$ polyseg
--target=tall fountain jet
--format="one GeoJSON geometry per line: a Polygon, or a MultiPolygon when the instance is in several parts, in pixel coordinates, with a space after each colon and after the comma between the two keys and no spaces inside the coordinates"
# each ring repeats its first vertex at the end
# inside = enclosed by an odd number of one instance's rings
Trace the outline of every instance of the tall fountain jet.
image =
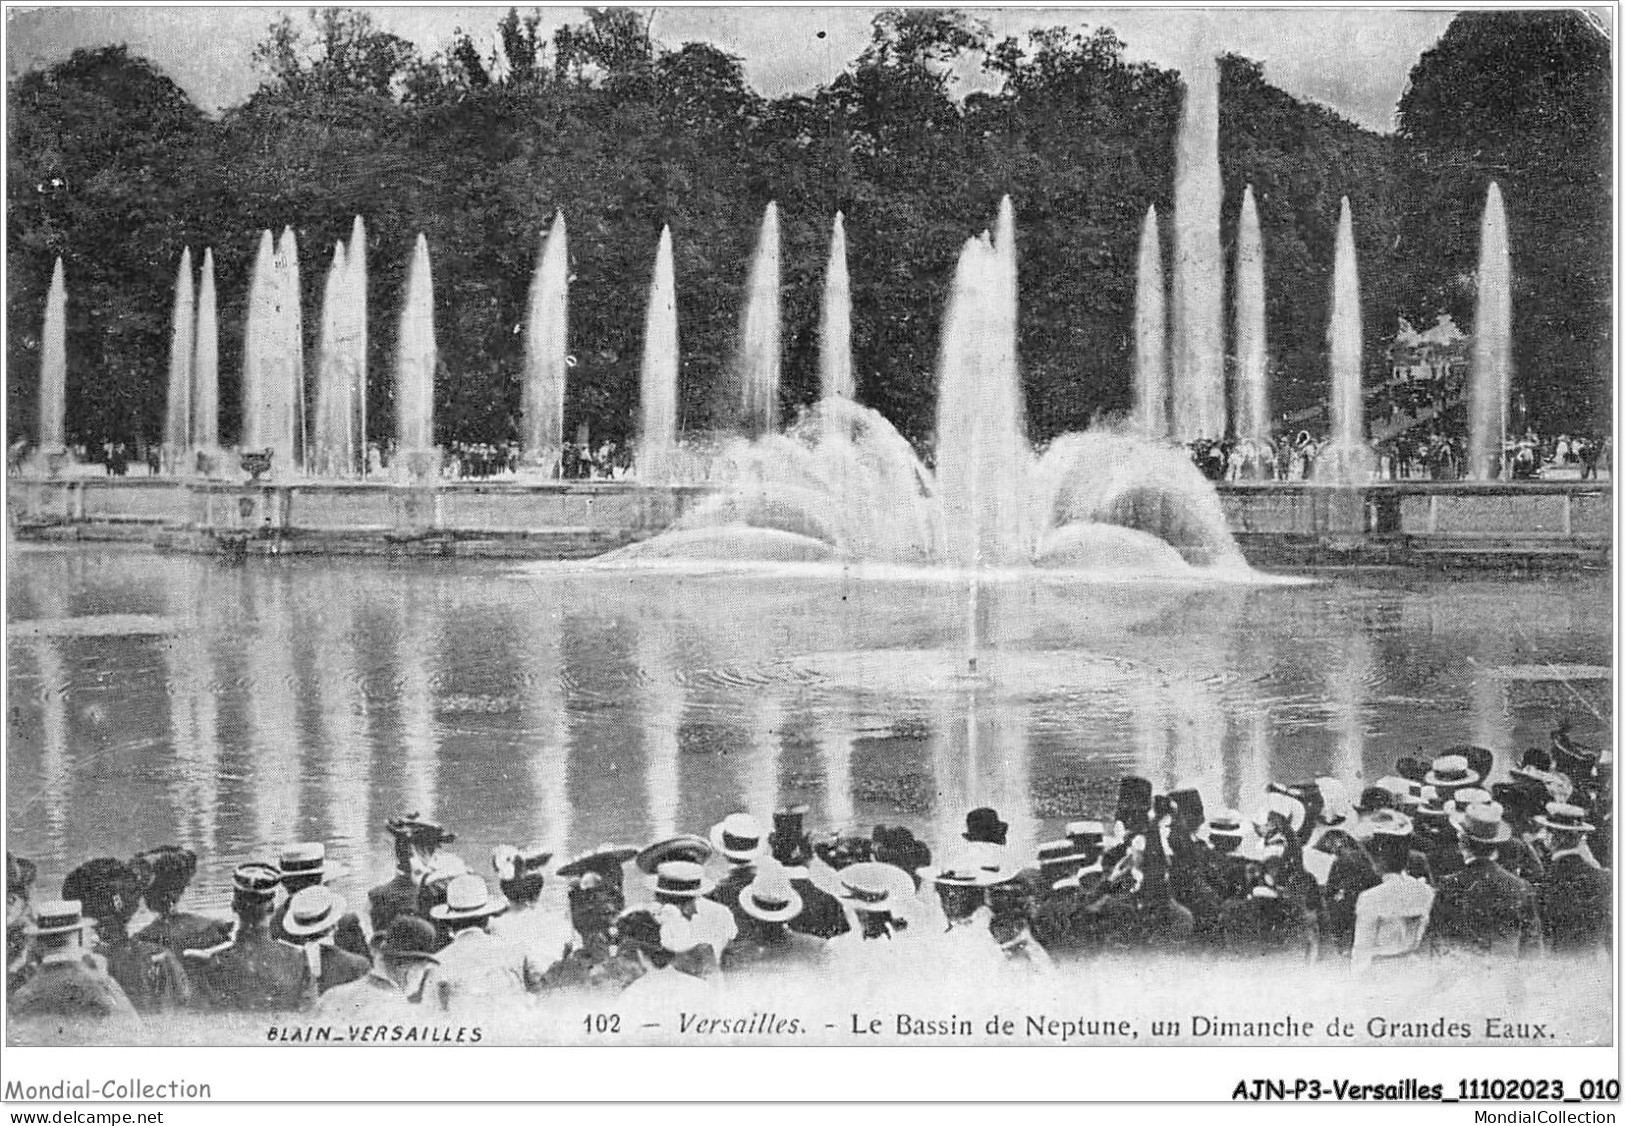
{"type": "Polygon", "coordinates": [[[296,263],[287,252],[292,250],[291,232],[285,234],[282,252],[278,252],[269,229],[262,233],[251,282],[243,351],[242,388],[243,418],[241,443],[244,450],[271,450],[273,472],[282,476],[298,468],[302,389],[295,381],[302,378],[302,359],[294,356],[302,348],[295,336],[299,325],[287,307],[297,300],[296,263]]]}
{"type": "Polygon", "coordinates": [[[1168,366],[1166,292],[1162,262],[1161,239],[1155,206],[1148,209],[1143,222],[1138,254],[1135,317],[1135,364],[1137,424],[1142,435],[1153,442],[1169,437],[1168,399],[1168,366]]]}
{"type": "Polygon", "coordinates": [[[366,237],[365,224],[358,214],[353,220],[351,238],[346,248],[345,315],[341,320],[342,339],[353,383],[352,398],[355,410],[353,428],[364,477],[367,470],[367,391],[368,347],[366,237]]]}
{"type": "Polygon", "coordinates": [[[833,224],[824,288],[820,338],[820,398],[855,399],[855,387],[851,349],[851,300],[843,214],[837,211],[833,224]]]}
{"type": "Polygon", "coordinates": [[[1473,477],[1481,480],[1494,479],[1503,457],[1509,426],[1511,362],[1511,267],[1506,217],[1498,183],[1490,183],[1481,225],[1481,244],[1469,390],[1469,412],[1470,418],[1468,468],[1473,477]]]}
{"type": "Polygon", "coordinates": [[[640,391],[641,414],[637,458],[637,474],[644,483],[659,483],[668,480],[672,469],[671,461],[676,445],[677,413],[678,334],[671,234],[666,226],[660,236],[646,316],[640,391]]]}
{"type": "Polygon", "coordinates": [[[218,328],[212,248],[205,248],[198,291],[195,324],[195,347],[192,368],[193,379],[191,440],[196,451],[204,456],[199,468],[217,456],[219,439],[218,352],[218,328]]]}
{"type": "Polygon", "coordinates": [[[741,330],[738,360],[742,399],[741,422],[746,433],[753,437],[776,432],[780,375],[780,269],[778,209],[775,202],[769,202],[765,210],[747,284],[747,295],[741,330]]]}
{"type": "MultiPolygon", "coordinates": [[[[943,562],[963,569],[1029,562],[1033,548],[1028,519],[1027,483],[1032,473],[1015,352],[1015,262],[1013,245],[996,246],[985,235],[968,240],[960,255],[940,351],[936,437],[937,459],[937,494],[942,505],[943,562]]],[[[1001,221],[1000,229],[1008,241],[1008,227],[1001,221]]]]}
{"type": "Polygon", "coordinates": [[[49,466],[51,458],[65,453],[66,363],[66,295],[63,259],[57,257],[47,295],[41,342],[38,432],[38,452],[43,464],[49,466]]]}
{"type": "Polygon", "coordinates": [[[397,426],[397,477],[418,482],[431,479],[438,474],[438,454],[434,446],[434,380],[437,364],[431,268],[426,237],[418,234],[408,275],[397,346],[396,386],[397,426]]]}
{"type": "Polygon", "coordinates": [[[522,409],[524,465],[547,476],[558,476],[563,443],[563,421],[568,359],[567,329],[569,268],[565,219],[561,211],[556,216],[540,251],[531,286],[527,327],[522,409]]]}
{"type": "Polygon", "coordinates": [[[1261,442],[1269,438],[1270,418],[1267,360],[1264,257],[1259,217],[1252,188],[1249,184],[1244,192],[1237,236],[1235,294],[1235,334],[1237,401],[1234,431],[1242,441],[1261,442]]]}
{"type": "Polygon", "coordinates": [[[1218,154],[1218,71],[1214,60],[1203,57],[1187,76],[1176,156],[1173,337],[1172,436],[1183,442],[1199,437],[1223,438],[1226,419],[1224,376],[1224,329],[1222,311],[1223,271],[1219,224],[1222,193],[1218,154]]]}
{"type": "Polygon", "coordinates": [[[192,367],[195,351],[195,303],[190,249],[184,248],[178,272],[173,313],[168,382],[167,410],[163,459],[166,470],[173,475],[184,472],[192,442],[191,427],[192,367]]]}
{"type": "Polygon", "coordinates": [[[1361,380],[1362,332],[1358,275],[1350,205],[1345,196],[1342,200],[1336,241],[1331,312],[1328,329],[1331,398],[1330,404],[1331,448],[1328,452],[1335,481],[1351,483],[1364,479],[1368,458],[1364,440],[1364,413],[1361,380]]]}
{"type": "Polygon", "coordinates": [[[349,299],[345,290],[350,278],[344,242],[336,245],[324,289],[318,355],[316,414],[310,461],[310,470],[319,476],[350,477],[355,475],[358,463],[355,432],[352,423],[354,414],[352,361],[347,351],[345,328],[349,299]]]}
{"type": "Polygon", "coordinates": [[[276,260],[281,273],[279,289],[278,326],[280,359],[288,368],[287,378],[291,391],[293,414],[290,427],[293,438],[293,457],[281,464],[292,467],[301,463],[306,445],[307,407],[306,402],[302,299],[298,252],[295,236],[291,227],[285,227],[278,244],[276,260]]]}

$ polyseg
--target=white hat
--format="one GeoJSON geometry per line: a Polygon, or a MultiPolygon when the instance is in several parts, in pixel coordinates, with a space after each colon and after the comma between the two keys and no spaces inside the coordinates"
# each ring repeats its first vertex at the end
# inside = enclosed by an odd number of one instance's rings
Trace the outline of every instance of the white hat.
{"type": "Polygon", "coordinates": [[[429,913],[435,920],[452,921],[482,918],[502,913],[507,907],[507,903],[494,900],[484,879],[478,875],[464,874],[453,877],[447,887],[445,903],[434,906],[429,913]]]}
{"type": "Polygon", "coordinates": [[[765,835],[759,822],[752,816],[746,813],[733,813],[711,828],[709,836],[712,844],[726,859],[738,863],[747,863],[759,857],[767,851],[765,835]]]}
{"type": "Polygon", "coordinates": [[[283,921],[283,928],[291,937],[320,934],[336,926],[344,912],[345,900],[327,887],[316,885],[298,891],[288,902],[288,908],[283,921]]]}

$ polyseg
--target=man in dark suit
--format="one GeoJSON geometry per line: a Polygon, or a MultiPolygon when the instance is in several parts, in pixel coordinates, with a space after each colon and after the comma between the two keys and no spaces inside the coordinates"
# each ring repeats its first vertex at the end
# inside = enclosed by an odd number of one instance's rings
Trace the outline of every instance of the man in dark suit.
{"type": "Polygon", "coordinates": [[[1457,814],[1455,820],[1464,868],[1440,880],[1428,927],[1436,948],[1511,960],[1538,955],[1541,948],[1541,929],[1534,890],[1524,881],[1502,868],[1496,860],[1497,851],[1512,834],[1498,802],[1476,804],[1457,814]]]}
{"type": "Polygon", "coordinates": [[[814,856],[811,838],[804,828],[806,805],[796,805],[774,813],[774,828],[768,839],[772,857],[782,866],[802,902],[802,909],[787,923],[790,931],[824,939],[845,933],[851,928],[844,909],[836,897],[813,882],[809,866],[814,856]]]}
{"type": "Polygon", "coordinates": [[[238,919],[232,942],[206,951],[187,951],[188,959],[201,959],[203,991],[209,1005],[215,1009],[243,1011],[281,1011],[298,1009],[305,1001],[309,984],[304,955],[273,938],[268,924],[281,878],[279,870],[263,863],[247,863],[235,869],[232,908],[238,919]]]}
{"type": "Polygon", "coordinates": [[[1552,848],[1550,864],[1537,891],[1537,903],[1548,946],[1554,953],[1590,954],[1610,949],[1612,875],[1598,864],[1587,844],[1587,836],[1595,830],[1582,809],[1576,806],[1553,802],[1534,821],[1549,832],[1552,848]]]}
{"type": "Polygon", "coordinates": [[[284,906],[282,925],[286,939],[279,939],[302,954],[316,995],[364,977],[370,970],[370,959],[345,950],[336,944],[335,933],[346,915],[344,900],[326,887],[318,884],[298,891],[284,906]]]}
{"type": "MultiPolygon", "coordinates": [[[[766,835],[755,817],[745,813],[733,813],[712,827],[709,834],[712,845],[729,863],[729,870],[705,897],[725,906],[733,914],[737,929],[749,928],[751,917],[740,908],[739,899],[742,891],[754,881],[757,873],[757,861],[767,853],[766,835]]],[[[718,957],[724,952],[717,950],[718,957]]]]}

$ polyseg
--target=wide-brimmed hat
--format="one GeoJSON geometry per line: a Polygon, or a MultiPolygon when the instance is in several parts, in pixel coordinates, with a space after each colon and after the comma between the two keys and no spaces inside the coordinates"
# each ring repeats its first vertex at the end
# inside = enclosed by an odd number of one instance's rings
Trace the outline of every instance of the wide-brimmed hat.
{"type": "Polygon", "coordinates": [[[766,836],[756,818],[746,813],[732,813],[710,828],[709,837],[711,845],[728,860],[735,863],[748,863],[760,857],[767,851],[766,836]]]}
{"type": "Polygon", "coordinates": [[[25,926],[26,932],[33,935],[60,934],[86,930],[94,926],[94,921],[83,918],[81,902],[75,900],[48,900],[35,904],[33,921],[25,926]]]}
{"type": "Polygon", "coordinates": [[[715,886],[715,882],[705,872],[700,864],[684,860],[670,860],[661,864],[650,882],[655,895],[673,898],[697,898],[708,894],[715,886]]]}
{"type": "Polygon", "coordinates": [[[429,913],[434,920],[449,922],[478,919],[500,914],[508,908],[506,903],[493,897],[484,879],[478,875],[465,873],[452,878],[447,885],[445,902],[433,906],[429,913]]]}
{"type": "Polygon", "coordinates": [[[411,914],[397,915],[386,932],[375,944],[377,955],[387,960],[417,961],[438,964],[438,959],[433,955],[438,940],[433,926],[419,916],[411,914]]]}
{"type": "Polygon", "coordinates": [[[635,854],[635,866],[645,874],[654,875],[663,863],[677,860],[703,865],[715,851],[710,841],[703,837],[693,834],[681,834],[652,843],[635,854]]]}
{"type": "Polygon", "coordinates": [[[287,911],[283,920],[283,928],[289,935],[296,936],[319,934],[336,926],[344,912],[345,900],[329,888],[322,885],[316,885],[299,891],[290,898],[287,911]]]}
{"type": "Polygon", "coordinates": [[[414,843],[426,847],[433,847],[454,842],[457,834],[447,831],[437,823],[421,819],[417,812],[411,812],[391,819],[386,822],[386,829],[395,837],[408,839],[414,843]]]}
{"type": "Polygon", "coordinates": [[[197,859],[194,851],[175,845],[166,845],[139,853],[129,861],[130,867],[140,882],[144,893],[169,893],[182,891],[189,885],[196,873],[197,859]]]}
{"type": "Polygon", "coordinates": [[[1094,858],[1098,853],[1098,848],[1081,845],[1069,837],[1058,840],[1041,843],[1036,848],[1036,860],[1041,870],[1059,867],[1068,867],[1080,865],[1094,858]]]}
{"type": "Polygon", "coordinates": [[[879,913],[892,910],[900,901],[913,893],[913,884],[908,874],[892,865],[876,861],[861,861],[840,869],[838,875],[840,885],[837,896],[859,910],[879,913]],[[908,890],[903,892],[904,884],[908,890]]]}
{"type": "Polygon", "coordinates": [[[923,867],[916,873],[922,881],[929,882],[939,886],[949,886],[971,888],[986,888],[1013,878],[1017,873],[1017,869],[989,858],[968,854],[962,854],[942,864],[923,867]]]}
{"type": "Polygon", "coordinates": [[[989,807],[980,807],[970,811],[966,816],[966,827],[962,836],[966,841],[988,843],[1002,846],[1006,842],[1009,825],[999,817],[997,811],[989,807]]]}
{"type": "Polygon", "coordinates": [[[1435,759],[1423,780],[1426,785],[1454,789],[1475,786],[1483,777],[1473,770],[1465,756],[1459,755],[1444,755],[1435,759]]]}
{"type": "Polygon", "coordinates": [[[1354,806],[1355,811],[1362,816],[1370,815],[1378,811],[1395,808],[1397,800],[1393,792],[1381,786],[1373,785],[1363,789],[1359,799],[1354,806]]]}
{"type": "Polygon", "coordinates": [[[1410,815],[1418,819],[1443,820],[1448,819],[1452,811],[1437,790],[1431,786],[1424,786],[1417,802],[1409,811],[1410,815]]]}
{"type": "Polygon", "coordinates": [[[499,845],[493,850],[492,865],[499,882],[506,883],[521,879],[541,880],[544,876],[546,867],[553,857],[553,853],[535,845],[520,849],[510,845],[499,845]]]}
{"type": "Polygon", "coordinates": [[[139,908],[141,888],[140,881],[130,867],[116,858],[104,857],[87,861],[72,870],[64,880],[61,889],[61,898],[63,902],[77,901],[85,915],[98,921],[119,920],[128,921],[139,908]]]}
{"type": "Polygon", "coordinates": [[[803,899],[793,888],[783,872],[775,867],[758,873],[754,880],[740,892],[739,907],[749,916],[768,923],[787,922],[799,915],[803,907],[803,899]]]}
{"type": "Polygon", "coordinates": [[[236,893],[245,897],[262,901],[269,901],[274,899],[282,879],[280,870],[270,864],[252,861],[238,866],[233,872],[233,886],[236,893]]]}
{"type": "Polygon", "coordinates": [[[1377,810],[1360,821],[1352,830],[1354,836],[1360,840],[1368,840],[1377,836],[1410,837],[1414,832],[1414,824],[1411,818],[1396,810],[1387,808],[1377,810]]]}
{"type": "Polygon", "coordinates": [[[1450,818],[1462,840],[1482,844],[1496,844],[1508,840],[1513,832],[1504,819],[1504,810],[1498,803],[1488,802],[1470,806],[1450,818]]]}
{"type": "Polygon", "coordinates": [[[624,864],[639,855],[639,849],[632,847],[605,843],[574,858],[556,869],[557,876],[579,882],[591,876],[598,881],[620,888],[624,885],[624,864]]]}
{"type": "Polygon", "coordinates": [[[1459,812],[1473,805],[1483,804],[1492,801],[1492,794],[1488,791],[1475,786],[1458,789],[1452,792],[1445,806],[1453,812],[1459,812]]]}
{"type": "Polygon", "coordinates": [[[1566,803],[1548,802],[1543,813],[1532,818],[1538,824],[1548,829],[1568,833],[1583,834],[1595,831],[1595,826],[1586,820],[1586,811],[1581,807],[1566,803]]]}
{"type": "Polygon", "coordinates": [[[1495,752],[1485,747],[1474,745],[1462,745],[1448,748],[1444,754],[1459,756],[1466,760],[1469,768],[1477,774],[1481,783],[1488,778],[1493,771],[1496,757],[1495,752]]]}
{"type": "Polygon", "coordinates": [[[279,853],[278,865],[284,881],[313,876],[321,881],[331,874],[331,866],[327,863],[325,843],[317,842],[301,842],[285,846],[279,853]]]}

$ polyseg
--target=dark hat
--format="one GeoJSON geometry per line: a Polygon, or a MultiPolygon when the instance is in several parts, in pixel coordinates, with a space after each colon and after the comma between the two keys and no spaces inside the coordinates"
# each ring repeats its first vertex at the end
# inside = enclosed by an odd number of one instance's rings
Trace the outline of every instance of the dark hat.
{"type": "Polygon", "coordinates": [[[930,848],[907,828],[902,826],[888,827],[884,825],[876,825],[872,833],[873,854],[874,860],[895,865],[908,873],[931,863],[932,855],[930,848]]]}
{"type": "Polygon", "coordinates": [[[1548,772],[1552,769],[1552,755],[1547,749],[1539,747],[1531,747],[1524,752],[1520,761],[1520,768],[1532,768],[1539,771],[1548,772]]]}
{"type": "Polygon", "coordinates": [[[417,812],[411,812],[386,821],[386,828],[394,836],[412,841],[412,843],[430,847],[455,842],[456,834],[445,830],[438,823],[422,820],[417,812]]]}
{"type": "Polygon", "coordinates": [[[37,871],[35,864],[29,859],[12,854],[8,851],[6,855],[6,887],[8,895],[26,896],[35,882],[37,871]]]}
{"type": "Polygon", "coordinates": [[[810,808],[804,804],[798,804],[776,811],[773,815],[773,829],[769,839],[778,838],[797,839],[804,833],[804,819],[810,808]]]}
{"type": "Polygon", "coordinates": [[[1194,830],[1206,821],[1204,804],[1200,792],[1193,788],[1172,791],[1168,796],[1171,803],[1178,808],[1185,823],[1194,830]]]}
{"type": "Polygon", "coordinates": [[[141,884],[144,893],[170,893],[184,890],[195,876],[197,865],[196,855],[193,851],[174,845],[166,845],[140,853],[130,861],[130,867],[141,884]]]}
{"type": "Polygon", "coordinates": [[[128,865],[114,858],[104,857],[87,861],[69,873],[62,884],[62,900],[79,901],[85,916],[98,921],[113,919],[127,922],[139,907],[140,882],[128,865]]]}
{"type": "Polygon", "coordinates": [[[827,840],[815,842],[813,847],[816,855],[833,869],[840,870],[856,864],[873,862],[874,853],[873,842],[868,838],[834,835],[827,840]]]}
{"type": "Polygon", "coordinates": [[[604,844],[559,867],[556,871],[560,877],[575,880],[582,880],[589,876],[620,889],[624,884],[624,864],[640,854],[634,847],[604,844]]]}
{"type": "Polygon", "coordinates": [[[618,946],[623,950],[642,950],[650,953],[667,949],[662,942],[660,924],[651,912],[645,909],[637,909],[625,913],[616,920],[612,934],[618,946]]]}
{"type": "Polygon", "coordinates": [[[1358,801],[1355,806],[1356,811],[1363,815],[1369,815],[1381,810],[1393,809],[1396,803],[1394,794],[1389,790],[1379,786],[1370,786],[1363,790],[1358,801]]]}
{"type": "Polygon", "coordinates": [[[1534,818],[1535,822],[1548,829],[1569,833],[1584,834],[1595,831],[1595,826],[1586,821],[1586,811],[1581,807],[1565,803],[1551,802],[1546,805],[1545,813],[1534,818]]]}
{"type": "Polygon", "coordinates": [[[988,807],[979,807],[969,812],[966,817],[966,828],[962,838],[968,841],[1004,845],[1006,842],[1009,824],[1000,818],[996,810],[988,807]]]}
{"type": "Polygon", "coordinates": [[[391,960],[418,961],[438,964],[438,959],[433,955],[437,942],[436,931],[432,925],[417,915],[401,914],[394,919],[382,939],[377,942],[377,952],[382,959],[391,960]]]}
{"type": "Polygon", "coordinates": [[[274,899],[281,882],[281,873],[276,867],[260,862],[249,862],[237,867],[233,874],[234,892],[251,899],[268,902],[274,899]]]}
{"type": "Polygon", "coordinates": [[[1427,763],[1418,757],[1404,756],[1397,759],[1395,766],[1395,774],[1408,780],[1419,783],[1424,783],[1429,768],[1427,763]]]}
{"type": "Polygon", "coordinates": [[[677,836],[653,843],[635,854],[635,864],[640,871],[653,876],[662,864],[675,859],[703,865],[715,851],[710,841],[703,837],[693,834],[682,834],[677,836]]]}
{"type": "Polygon", "coordinates": [[[1510,820],[1517,822],[1523,822],[1542,812],[1549,799],[1548,790],[1541,783],[1520,779],[1496,783],[1489,788],[1492,799],[1502,805],[1510,820]]]}

